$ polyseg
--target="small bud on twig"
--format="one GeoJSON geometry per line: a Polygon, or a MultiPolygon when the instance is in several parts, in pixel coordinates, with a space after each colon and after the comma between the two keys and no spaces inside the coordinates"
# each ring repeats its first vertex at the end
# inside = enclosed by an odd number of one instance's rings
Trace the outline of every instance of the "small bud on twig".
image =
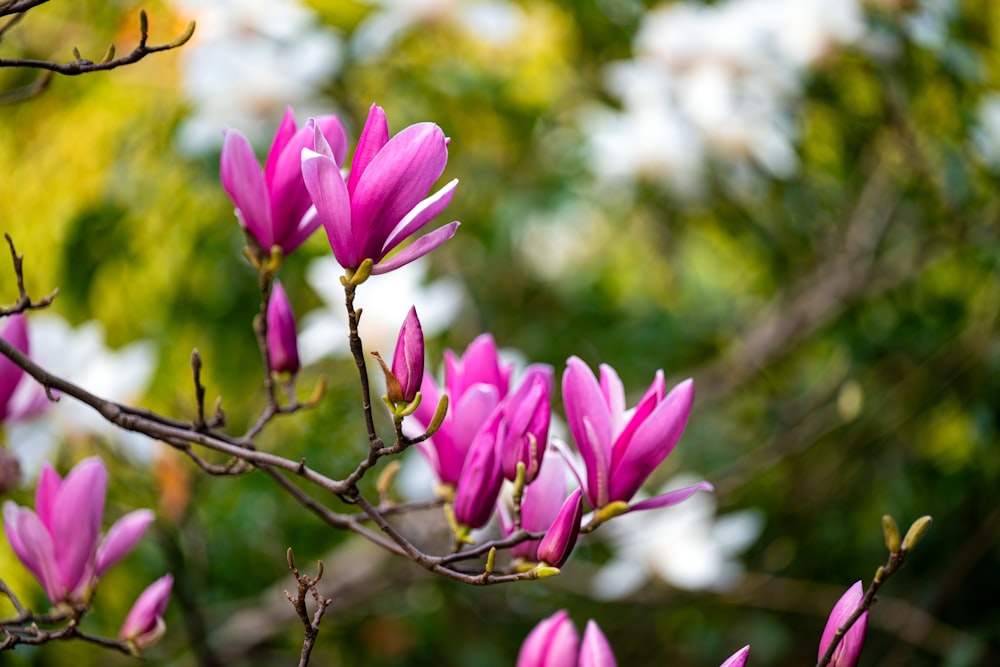
{"type": "Polygon", "coordinates": [[[890,515],[884,515],[882,521],[886,547],[891,554],[895,554],[900,550],[901,539],[899,529],[896,523],[890,515]]]}
{"type": "Polygon", "coordinates": [[[923,516],[915,521],[910,527],[902,541],[901,550],[905,552],[912,551],[925,535],[933,519],[929,516],[923,516]]]}

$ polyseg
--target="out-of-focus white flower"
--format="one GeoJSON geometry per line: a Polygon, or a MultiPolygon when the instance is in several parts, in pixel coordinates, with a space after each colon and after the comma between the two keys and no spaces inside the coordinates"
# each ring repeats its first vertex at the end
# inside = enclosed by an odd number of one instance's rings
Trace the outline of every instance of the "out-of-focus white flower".
{"type": "Polygon", "coordinates": [[[359,58],[374,58],[382,54],[409,31],[424,25],[434,23],[446,23],[455,25],[480,41],[491,44],[502,45],[514,42],[523,31],[525,18],[523,10],[518,6],[502,0],[369,0],[369,4],[380,7],[368,16],[354,31],[351,48],[359,58]]]}
{"type": "MultiPolygon", "coordinates": [[[[425,337],[439,334],[452,323],[463,300],[463,290],[456,280],[444,277],[424,285],[428,263],[421,259],[393,271],[391,276],[375,276],[358,288],[354,306],[364,308],[360,333],[367,349],[391,355],[400,326],[412,305],[416,307],[425,337]]],[[[343,270],[331,256],[314,260],[307,269],[307,280],[324,302],[326,307],[309,312],[303,318],[298,344],[301,363],[307,365],[327,356],[349,355],[348,327],[343,288],[340,282],[343,270]]]]}
{"type": "MultiPolygon", "coordinates": [[[[31,356],[42,368],[68,380],[101,398],[126,403],[141,397],[148,385],[155,367],[156,356],[153,344],[147,341],[134,342],[116,351],[105,346],[103,325],[96,321],[87,322],[74,329],[66,321],[50,312],[32,314],[29,329],[31,356]]],[[[100,438],[120,447],[123,453],[137,462],[148,463],[157,449],[157,443],[144,436],[119,429],[106,421],[93,409],[74,399],[64,396],[33,418],[5,425],[9,445],[19,459],[27,480],[34,479],[41,467],[42,462],[50,458],[54,448],[61,442],[82,438],[100,438]]]]}
{"type": "Polygon", "coordinates": [[[976,113],[977,121],[973,131],[972,138],[976,148],[986,163],[995,170],[1000,170],[1000,93],[992,93],[984,96],[980,101],[976,113]]]}
{"type": "Polygon", "coordinates": [[[742,176],[750,164],[775,177],[788,177],[796,169],[794,109],[802,90],[801,77],[829,54],[846,45],[859,42],[867,33],[859,0],[731,0],[713,5],[673,4],[647,12],[634,43],[635,60],[611,64],[605,71],[606,88],[621,101],[621,110],[587,109],[580,121],[590,137],[596,175],[612,182],[642,178],[662,182],[683,194],[697,194],[706,165],[714,162],[733,175],[742,176]]]}
{"type": "MultiPolygon", "coordinates": [[[[738,581],[742,568],[736,557],[756,540],[763,528],[763,518],[758,511],[745,510],[716,517],[716,500],[711,494],[698,493],[680,504],[646,512],[626,514],[607,522],[596,534],[607,540],[614,553],[613,558],[598,571],[591,583],[593,596],[602,599],[620,599],[635,593],[652,577],[658,577],[673,586],[687,590],[723,590],[732,586],[738,581]]],[[[689,485],[695,479],[679,475],[670,481],[657,493],[662,493],[689,485]]]]}
{"type": "Polygon", "coordinates": [[[330,112],[317,104],[318,90],[340,68],[342,47],[339,37],[330,29],[319,25],[315,13],[295,0],[175,0],[180,12],[198,23],[197,37],[181,51],[183,88],[193,104],[193,112],[181,125],[177,141],[181,149],[193,154],[221,146],[223,127],[238,128],[255,143],[266,141],[276,122],[288,106],[294,106],[301,116],[330,112]]]}

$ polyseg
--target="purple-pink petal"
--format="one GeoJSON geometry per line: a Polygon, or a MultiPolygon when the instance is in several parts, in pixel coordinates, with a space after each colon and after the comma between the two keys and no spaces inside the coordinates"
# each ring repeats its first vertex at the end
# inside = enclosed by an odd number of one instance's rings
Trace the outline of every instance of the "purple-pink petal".
{"type": "Polygon", "coordinates": [[[337,164],[332,158],[309,149],[304,149],[302,153],[302,172],[305,183],[316,209],[320,221],[325,230],[335,257],[340,265],[346,268],[357,268],[364,258],[359,256],[352,229],[350,202],[345,184],[337,164]]]}
{"type": "Polygon", "coordinates": [[[154,515],[152,511],[147,509],[138,509],[122,517],[113,525],[97,547],[95,569],[95,576],[100,577],[113,565],[122,559],[132,550],[147,528],[154,521],[154,515]]]}
{"type": "Polygon", "coordinates": [[[35,498],[35,510],[38,516],[47,529],[51,530],[53,513],[58,492],[62,484],[62,479],[48,461],[43,464],[36,489],[35,498]]]}
{"type": "Polygon", "coordinates": [[[612,432],[612,425],[605,396],[589,367],[576,356],[569,358],[563,377],[563,397],[567,422],[585,464],[587,476],[587,497],[592,506],[599,507],[606,503],[606,488],[602,494],[600,486],[607,478],[612,432]]]}
{"type": "Polygon", "coordinates": [[[220,161],[220,173],[223,186],[236,206],[241,221],[250,233],[265,250],[269,250],[275,243],[271,221],[271,206],[265,178],[255,155],[247,139],[240,132],[231,129],[226,131],[220,161]]]}
{"type": "Polygon", "coordinates": [[[714,491],[714,487],[708,481],[703,481],[693,485],[679,489],[653,497],[630,506],[628,511],[638,511],[659,508],[677,504],[685,500],[699,491],[706,491],[710,492],[714,491]]]}
{"type": "Polygon", "coordinates": [[[383,247],[383,253],[387,254],[402,242],[421,229],[433,219],[451,203],[459,179],[453,179],[433,195],[426,198],[410,210],[388,237],[383,247]]]}
{"type": "Polygon", "coordinates": [[[455,491],[454,508],[455,517],[459,524],[474,529],[484,526],[492,516],[503,480],[496,451],[496,440],[497,418],[495,417],[481,427],[471,446],[455,491]]]}
{"type": "Polygon", "coordinates": [[[579,667],[617,667],[613,652],[605,636],[595,621],[589,620],[586,627],[580,648],[579,667]]]}
{"type": "Polygon", "coordinates": [[[300,367],[300,362],[298,352],[296,326],[294,314],[286,293],[279,281],[275,281],[272,288],[272,292],[268,302],[267,315],[267,331],[266,340],[271,371],[278,372],[297,373],[300,367]]]}
{"type": "Polygon", "coordinates": [[[61,580],[55,554],[55,548],[49,531],[36,514],[29,509],[19,507],[11,501],[6,501],[3,506],[4,530],[12,549],[17,557],[42,585],[51,602],[57,605],[65,596],[66,592],[61,580]]]}
{"type": "Polygon", "coordinates": [[[107,486],[107,471],[100,458],[92,457],[82,461],[67,474],[58,492],[53,510],[51,532],[61,581],[67,590],[73,591],[83,584],[93,565],[93,559],[100,532],[107,486]]]}
{"type": "Polygon", "coordinates": [[[402,395],[402,400],[409,402],[413,401],[421,385],[424,373],[424,340],[421,326],[414,307],[411,308],[400,330],[392,362],[392,373],[401,385],[402,395]]]}
{"type": "MultiPolygon", "coordinates": [[[[4,355],[0,355],[0,422],[8,416],[8,404],[24,374],[23,370],[4,355]]],[[[16,314],[4,319],[2,332],[0,332],[0,336],[25,355],[29,355],[29,345],[26,321],[22,314],[16,314]]]]}
{"type": "Polygon", "coordinates": [[[371,107],[352,159],[352,163],[347,183],[349,192],[353,195],[355,191],[359,180],[372,160],[389,141],[389,133],[387,120],[383,109],[374,104],[371,107]]]}
{"type": "Polygon", "coordinates": [[[155,581],[140,594],[127,616],[119,633],[119,638],[125,641],[134,641],[140,645],[140,649],[145,648],[154,640],[158,638],[157,630],[162,634],[163,616],[168,604],[173,581],[172,576],[168,574],[155,581]]]}
{"type": "Polygon", "coordinates": [[[454,221],[419,238],[404,249],[390,258],[375,265],[372,270],[373,275],[383,274],[406,265],[431,252],[454,236],[461,223],[454,221]]]}

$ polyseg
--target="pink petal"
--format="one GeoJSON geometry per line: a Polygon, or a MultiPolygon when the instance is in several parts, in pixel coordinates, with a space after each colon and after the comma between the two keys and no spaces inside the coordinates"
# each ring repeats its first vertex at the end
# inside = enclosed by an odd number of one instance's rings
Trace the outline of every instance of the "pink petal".
{"type": "Polygon", "coordinates": [[[570,619],[567,611],[563,610],[540,622],[529,634],[523,643],[515,667],[577,667],[577,661],[579,641],[577,632],[570,619]]]}
{"type": "Polygon", "coordinates": [[[6,501],[3,506],[4,530],[12,549],[17,557],[42,585],[51,602],[57,605],[65,596],[65,590],[60,582],[52,539],[48,531],[36,514],[29,509],[19,507],[11,501],[6,501]]]}
{"type": "Polygon", "coordinates": [[[57,495],[53,509],[51,533],[62,585],[69,591],[74,591],[82,584],[92,566],[102,521],[107,483],[107,471],[100,458],[92,457],[82,461],[67,474],[57,495]]]}
{"type": "Polygon", "coordinates": [[[750,648],[749,645],[744,647],[735,653],[723,663],[720,667],[745,667],[747,662],[750,648]]]}
{"type": "Polygon", "coordinates": [[[563,378],[563,398],[567,422],[584,462],[587,474],[587,498],[594,508],[600,507],[602,500],[601,481],[607,479],[611,442],[611,421],[605,396],[589,367],[581,360],[574,356],[567,360],[567,366],[563,378]]]}
{"type": "Polygon", "coordinates": [[[432,195],[426,198],[406,214],[397,227],[390,235],[383,248],[383,252],[387,253],[426,225],[450,204],[459,180],[454,179],[432,195]]]}
{"type": "Polygon", "coordinates": [[[386,144],[389,140],[388,124],[383,109],[373,104],[370,108],[366,123],[360,136],[353,158],[348,180],[348,190],[353,197],[359,180],[371,161],[386,144]]]}
{"type": "Polygon", "coordinates": [[[226,130],[220,161],[220,174],[223,185],[239,212],[239,217],[250,233],[265,250],[269,250],[274,244],[272,228],[270,201],[264,175],[248,141],[241,133],[235,130],[226,130]]]}
{"type": "Polygon", "coordinates": [[[140,509],[129,513],[119,519],[110,529],[97,548],[95,570],[95,576],[100,577],[113,565],[122,559],[132,550],[147,528],[154,520],[154,513],[147,509],[140,509]]]}
{"type": "Polygon", "coordinates": [[[52,517],[58,492],[62,484],[62,479],[47,460],[43,465],[36,490],[35,505],[37,515],[45,526],[51,531],[53,523],[52,517]]]}
{"type": "MultiPolygon", "coordinates": [[[[818,657],[822,657],[835,636],[838,629],[842,627],[863,602],[864,598],[864,590],[862,582],[858,580],[844,593],[834,606],[830,614],[821,639],[818,652],[818,657]]],[[[867,627],[867,611],[858,619],[846,633],[835,651],[831,663],[831,667],[854,667],[858,660],[863,644],[867,627]]]]}
{"type": "MultiPolygon", "coordinates": [[[[24,374],[23,370],[4,355],[0,355],[0,422],[8,416],[8,404],[24,374]]],[[[25,355],[29,355],[29,344],[25,317],[19,313],[4,319],[5,323],[0,336],[25,355]]]]}
{"type": "Polygon", "coordinates": [[[429,253],[454,236],[460,223],[455,221],[433,231],[419,238],[402,251],[386,261],[381,262],[375,265],[372,271],[373,275],[386,273],[405,265],[429,253]]]}
{"type": "Polygon", "coordinates": [[[359,256],[352,230],[350,205],[347,189],[337,165],[332,158],[305,148],[302,153],[302,172],[308,190],[316,207],[318,216],[326,232],[335,257],[343,268],[357,268],[364,258],[359,256]]]}
{"type": "Polygon", "coordinates": [[[579,667],[613,667],[617,666],[612,650],[605,636],[595,621],[588,620],[580,650],[579,667]]]}
{"type": "Polygon", "coordinates": [[[124,641],[135,641],[141,650],[146,648],[159,637],[157,630],[162,634],[163,615],[168,604],[173,581],[172,576],[168,574],[154,582],[143,591],[137,599],[126,618],[118,637],[124,641]]]}
{"type": "Polygon", "coordinates": [[[714,487],[709,482],[703,481],[696,484],[653,497],[630,506],[629,511],[638,511],[663,507],[677,504],[685,500],[698,491],[714,491],[714,487]]]}

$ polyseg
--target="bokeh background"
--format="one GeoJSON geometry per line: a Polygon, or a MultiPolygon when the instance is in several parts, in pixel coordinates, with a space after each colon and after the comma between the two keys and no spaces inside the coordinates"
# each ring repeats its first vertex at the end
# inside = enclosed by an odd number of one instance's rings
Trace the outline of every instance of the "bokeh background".
{"type": "MultiPolygon", "coordinates": [[[[861,665],[1000,665],[1000,343],[996,332],[1000,310],[1000,10],[992,0],[724,0],[709,3],[626,0],[190,0],[45,3],[2,37],[1,55],[69,60],[73,46],[95,61],[113,41],[122,53],[135,43],[140,7],[149,13],[152,42],[170,41],[192,19],[199,27],[189,45],[113,72],[55,80],[36,98],[0,107],[0,226],[24,253],[27,284],[36,296],[60,288],[54,306],[30,318],[37,358],[104,394],[184,417],[194,416],[189,358],[199,348],[210,399],[221,395],[233,431],[242,431],[263,407],[259,363],[250,324],[258,305],[255,274],[240,253],[244,243],[217,175],[222,127],[245,131],[263,155],[286,105],[303,121],[310,114],[339,113],[355,140],[373,101],[385,108],[392,131],[430,119],[452,137],[446,179],[461,179],[447,218],[463,221],[458,235],[415,270],[363,286],[368,346],[386,351],[411,302],[425,315],[431,363],[488,330],[519,359],[562,365],[570,354],[618,368],[634,403],[660,367],[673,379],[694,377],[698,394],[688,431],[649,489],[689,476],[713,481],[718,492],[587,537],[557,579],[478,590],[442,580],[321,525],[258,475],[210,479],[163,447],[116,434],[65,400],[37,420],[5,425],[5,445],[22,460],[26,479],[5,496],[27,504],[42,457],[64,470],[84,456],[99,453],[111,466],[109,517],[143,506],[158,508],[158,521],[137,550],[103,580],[88,628],[114,635],[135,594],[168,569],[177,577],[166,638],[147,655],[152,665],[291,665],[302,635],[281,590],[295,585],[284,566],[287,546],[303,565],[323,559],[333,605],[324,621],[312,665],[513,665],[522,639],[538,620],[566,606],[581,630],[588,617],[600,622],[622,665],[714,665],[748,642],[755,667],[813,664],[826,615],[841,592],[884,560],[880,516],[891,513],[903,526],[928,513],[935,523],[904,571],[888,584],[872,614],[861,665]]],[[[261,446],[337,474],[350,469],[365,447],[353,369],[337,326],[337,270],[319,232],[280,270],[313,361],[299,380],[303,396],[322,373],[331,383],[323,405],[266,431],[261,446]]],[[[5,653],[4,665],[132,664],[90,645],[71,643],[5,653]]],[[[0,573],[27,603],[44,608],[43,594],[2,543],[0,573]]],[[[406,459],[399,494],[427,494],[418,459],[406,459]]],[[[2,70],[2,91],[29,85],[36,72],[2,70]]],[[[438,515],[416,517],[412,530],[434,532],[438,515]]],[[[0,278],[3,301],[17,296],[11,271],[0,278]]]]}

